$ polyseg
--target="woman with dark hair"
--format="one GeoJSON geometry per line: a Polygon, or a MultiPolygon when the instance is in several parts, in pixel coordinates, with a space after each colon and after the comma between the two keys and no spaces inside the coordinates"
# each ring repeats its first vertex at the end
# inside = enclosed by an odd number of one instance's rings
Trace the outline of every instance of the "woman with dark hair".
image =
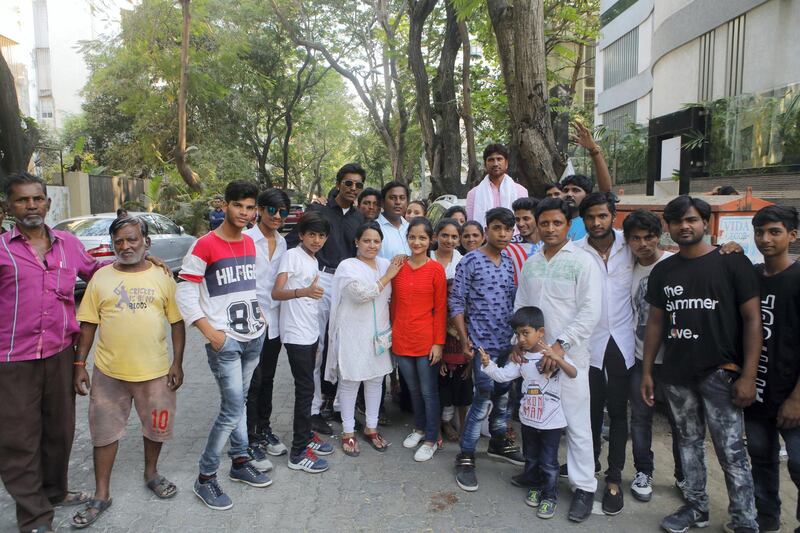
{"type": "Polygon", "coordinates": [[[443,219],[454,219],[458,222],[459,226],[463,226],[467,222],[467,218],[466,209],[462,206],[455,205],[449,208],[443,215],[443,219]]]}
{"type": "Polygon", "coordinates": [[[414,413],[414,429],[403,442],[404,448],[414,448],[424,441],[415,454],[414,459],[419,462],[430,460],[440,446],[439,431],[440,411],[438,389],[438,370],[445,338],[447,313],[447,293],[445,271],[443,266],[428,256],[434,230],[429,221],[422,217],[415,217],[409,224],[407,239],[412,254],[402,267],[393,281],[393,296],[391,304],[393,322],[392,327],[393,349],[399,369],[409,389],[414,413]]]}
{"type": "Polygon", "coordinates": [[[341,261],[333,278],[331,312],[329,327],[329,348],[324,378],[331,383],[339,382],[338,392],[343,426],[342,449],[347,456],[357,456],[360,452],[354,433],[354,411],[359,388],[363,382],[366,418],[365,437],[376,451],[385,452],[389,444],[377,431],[384,376],[392,372],[392,362],[388,345],[383,345],[375,339],[387,339],[390,329],[389,302],[392,291],[390,284],[404,262],[405,256],[398,256],[390,261],[378,256],[383,236],[378,223],[368,222],[357,229],[355,243],[358,256],[341,261]]]}
{"type": "Polygon", "coordinates": [[[485,240],[484,229],[478,221],[471,220],[464,224],[461,229],[461,242],[460,253],[464,255],[482,246],[485,240]]]}

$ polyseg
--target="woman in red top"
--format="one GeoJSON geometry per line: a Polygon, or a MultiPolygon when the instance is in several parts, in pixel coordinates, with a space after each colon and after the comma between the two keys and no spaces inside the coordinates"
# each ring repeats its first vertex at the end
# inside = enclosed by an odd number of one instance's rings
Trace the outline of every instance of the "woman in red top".
{"type": "Polygon", "coordinates": [[[447,292],[445,272],[443,266],[427,256],[433,235],[433,229],[429,221],[421,216],[410,221],[407,234],[407,240],[412,254],[393,280],[391,309],[392,313],[392,349],[396,356],[398,367],[408,387],[414,413],[415,430],[403,441],[404,448],[414,448],[425,439],[413,458],[419,462],[429,460],[439,447],[439,428],[440,408],[438,392],[438,370],[446,335],[447,292]]]}

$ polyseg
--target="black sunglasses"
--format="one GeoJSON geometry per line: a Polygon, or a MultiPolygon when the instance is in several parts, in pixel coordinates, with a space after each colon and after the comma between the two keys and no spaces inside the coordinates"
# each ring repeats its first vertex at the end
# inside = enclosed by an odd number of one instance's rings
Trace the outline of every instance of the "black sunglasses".
{"type": "Polygon", "coordinates": [[[272,206],[266,206],[267,213],[271,216],[274,216],[279,213],[281,218],[287,218],[289,214],[289,210],[285,208],[279,208],[272,206]]]}
{"type": "Polygon", "coordinates": [[[364,183],[362,182],[356,182],[353,180],[344,180],[342,183],[344,186],[349,188],[354,186],[358,189],[360,190],[364,188],[364,183]]]}

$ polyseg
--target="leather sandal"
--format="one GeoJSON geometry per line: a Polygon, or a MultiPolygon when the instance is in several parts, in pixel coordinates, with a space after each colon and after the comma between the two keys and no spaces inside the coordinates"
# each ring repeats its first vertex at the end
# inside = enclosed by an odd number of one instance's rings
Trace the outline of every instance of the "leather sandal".
{"type": "Polygon", "coordinates": [[[343,452],[348,456],[352,457],[356,457],[360,455],[360,452],[358,448],[358,444],[354,436],[342,436],[341,439],[343,452]],[[351,449],[348,451],[347,446],[351,449]]]}
{"type": "Polygon", "coordinates": [[[377,451],[382,453],[386,451],[391,444],[383,438],[379,432],[375,431],[374,433],[363,433],[365,440],[377,451]]]}

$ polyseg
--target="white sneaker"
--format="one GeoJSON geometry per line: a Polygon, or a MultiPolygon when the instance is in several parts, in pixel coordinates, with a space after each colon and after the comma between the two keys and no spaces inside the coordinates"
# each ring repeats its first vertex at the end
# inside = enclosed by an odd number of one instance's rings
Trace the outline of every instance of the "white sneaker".
{"type": "Polygon", "coordinates": [[[424,437],[424,435],[416,432],[417,431],[412,431],[405,439],[402,444],[404,448],[413,448],[417,447],[424,437]]]}
{"type": "Polygon", "coordinates": [[[417,449],[414,456],[414,460],[417,462],[424,462],[430,460],[438,449],[438,445],[435,443],[431,445],[424,444],[417,449]]]}
{"type": "Polygon", "coordinates": [[[652,488],[652,476],[646,474],[642,472],[636,472],[634,479],[631,485],[631,492],[636,499],[643,502],[647,502],[651,500],[653,491],[652,488]]]}

